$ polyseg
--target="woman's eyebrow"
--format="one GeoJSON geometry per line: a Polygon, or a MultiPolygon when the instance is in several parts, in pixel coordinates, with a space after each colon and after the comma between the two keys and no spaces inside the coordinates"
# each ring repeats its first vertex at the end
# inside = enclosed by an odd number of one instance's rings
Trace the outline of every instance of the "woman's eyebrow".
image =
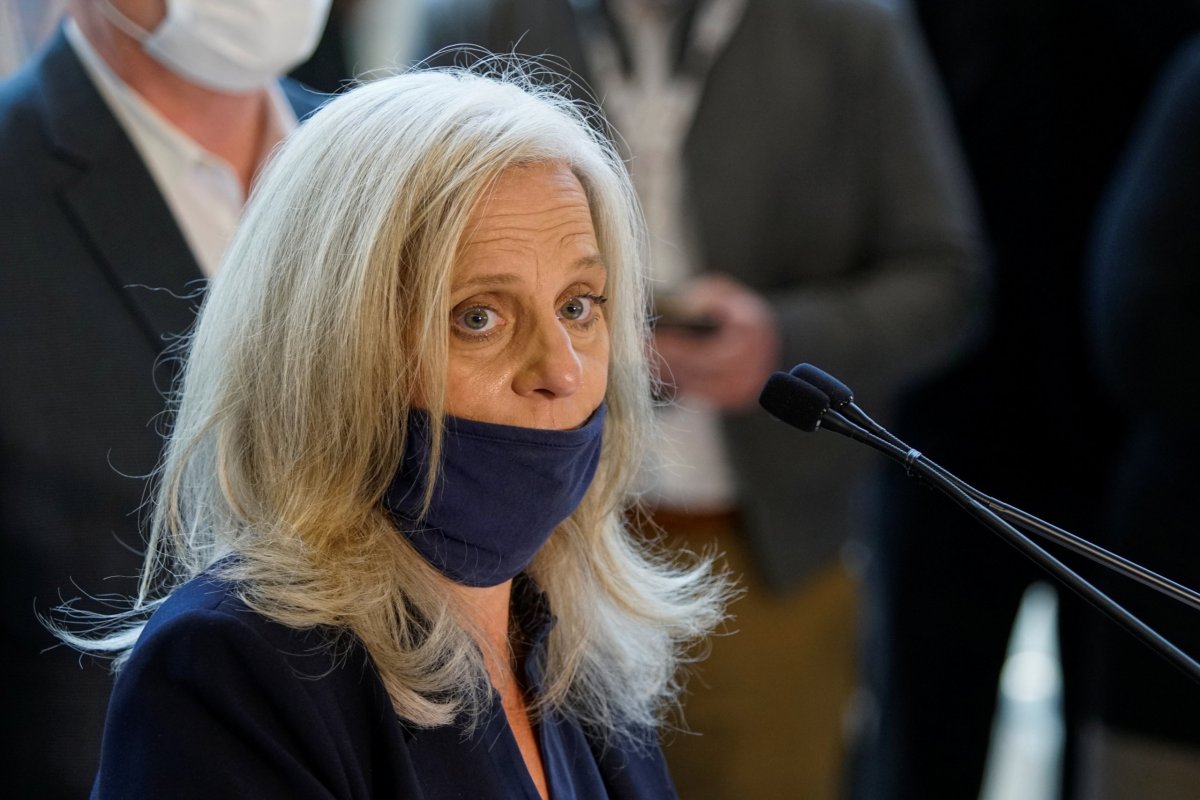
{"type": "Polygon", "coordinates": [[[602,258],[598,253],[579,257],[572,265],[573,269],[598,269],[607,272],[607,267],[602,258]]]}

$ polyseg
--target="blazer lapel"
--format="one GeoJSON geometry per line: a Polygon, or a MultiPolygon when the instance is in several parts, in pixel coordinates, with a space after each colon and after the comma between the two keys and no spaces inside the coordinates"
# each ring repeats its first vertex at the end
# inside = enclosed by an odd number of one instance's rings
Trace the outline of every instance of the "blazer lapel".
{"type": "Polygon", "coordinates": [[[76,169],[58,189],[65,211],[94,255],[97,267],[104,271],[157,352],[190,327],[205,280],[169,209],[136,150],[89,79],[61,29],[45,53],[39,71],[44,91],[41,111],[52,153],[76,169]]]}

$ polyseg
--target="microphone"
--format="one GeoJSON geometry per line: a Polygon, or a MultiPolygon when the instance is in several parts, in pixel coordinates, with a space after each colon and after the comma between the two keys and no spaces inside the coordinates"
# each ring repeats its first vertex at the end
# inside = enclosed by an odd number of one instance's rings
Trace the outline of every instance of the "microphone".
{"type": "Polygon", "coordinates": [[[776,372],[769,378],[760,395],[760,404],[775,417],[805,432],[815,432],[820,425],[824,416],[831,409],[831,398],[824,392],[809,382],[786,373],[776,372]]]}
{"type": "Polygon", "coordinates": [[[801,363],[790,369],[790,374],[807,382],[829,396],[831,407],[859,426],[896,446],[908,449],[906,445],[868,415],[854,401],[853,392],[848,386],[819,368],[807,363],[801,363]]]}
{"type": "MultiPolygon", "coordinates": [[[[834,401],[823,391],[808,381],[789,373],[776,372],[768,379],[760,396],[760,405],[778,419],[807,432],[825,428],[868,445],[904,464],[911,469],[922,458],[922,454],[889,434],[884,438],[854,423],[834,407],[834,401]]],[[[943,477],[940,482],[949,485],[953,484],[943,477]]]]}
{"type": "Polygon", "coordinates": [[[1143,582],[1193,606],[1196,593],[1118,556],[1010,506],[1001,504],[955,477],[884,429],[858,408],[848,387],[817,368],[802,363],[789,373],[775,372],[767,381],[760,396],[760,405],[777,419],[807,432],[827,429],[861,442],[904,464],[909,474],[918,476],[945,494],[991,529],[1196,681],[1200,683],[1200,664],[1003,519],[998,512],[1011,513],[1017,523],[1034,525],[1034,532],[1055,536],[1056,540],[1108,566],[1143,582]],[[866,424],[850,419],[847,414],[862,419],[866,424]],[[1002,506],[996,509],[989,507],[990,502],[1002,506]]]}
{"type": "MultiPolygon", "coordinates": [[[[926,458],[925,463],[958,486],[970,496],[1028,532],[1056,542],[1072,551],[1195,609],[1200,610],[1200,594],[1074,534],[982,492],[926,458]]],[[[819,368],[803,362],[792,368],[788,374],[801,379],[830,398],[830,407],[861,427],[898,448],[908,452],[911,448],[880,425],[855,404],[852,390],[848,386],[819,368]]]]}

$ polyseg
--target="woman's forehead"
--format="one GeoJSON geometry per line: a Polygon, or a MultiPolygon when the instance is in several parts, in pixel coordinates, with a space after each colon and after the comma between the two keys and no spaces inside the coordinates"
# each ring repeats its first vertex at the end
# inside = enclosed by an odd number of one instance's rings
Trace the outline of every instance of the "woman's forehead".
{"type": "Polygon", "coordinates": [[[564,165],[551,163],[509,168],[500,176],[474,210],[465,232],[455,267],[454,284],[482,281],[503,282],[512,280],[513,274],[548,266],[574,270],[604,270],[587,196],[575,175],[564,165]]]}

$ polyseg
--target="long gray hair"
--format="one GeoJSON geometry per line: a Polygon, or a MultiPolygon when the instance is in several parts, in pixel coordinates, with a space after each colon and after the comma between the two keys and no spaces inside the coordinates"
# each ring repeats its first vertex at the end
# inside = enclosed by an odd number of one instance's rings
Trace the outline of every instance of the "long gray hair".
{"type": "Polygon", "coordinates": [[[138,595],[119,628],[100,638],[59,634],[78,648],[115,655],[119,668],[153,610],[179,585],[216,564],[258,613],[293,627],[329,626],[352,633],[368,651],[399,715],[420,725],[448,724],[459,712],[479,713],[489,693],[482,655],[440,576],[399,533],[380,502],[404,451],[407,416],[418,393],[438,429],[444,413],[451,271],[471,210],[504,169],[545,161],[567,164],[585,188],[609,280],[606,313],[611,336],[608,413],[600,468],[580,508],[556,529],[529,569],[559,618],[549,640],[545,703],[603,735],[655,726],[678,691],[678,665],[720,620],[730,589],[708,559],[671,560],[628,530],[626,519],[644,448],[654,440],[651,379],[647,361],[645,238],[640,213],[623,163],[586,109],[510,66],[500,70],[418,71],[363,84],[333,99],[285,143],[261,176],[190,340],[171,434],[160,470],[147,555],[138,595]]]}

